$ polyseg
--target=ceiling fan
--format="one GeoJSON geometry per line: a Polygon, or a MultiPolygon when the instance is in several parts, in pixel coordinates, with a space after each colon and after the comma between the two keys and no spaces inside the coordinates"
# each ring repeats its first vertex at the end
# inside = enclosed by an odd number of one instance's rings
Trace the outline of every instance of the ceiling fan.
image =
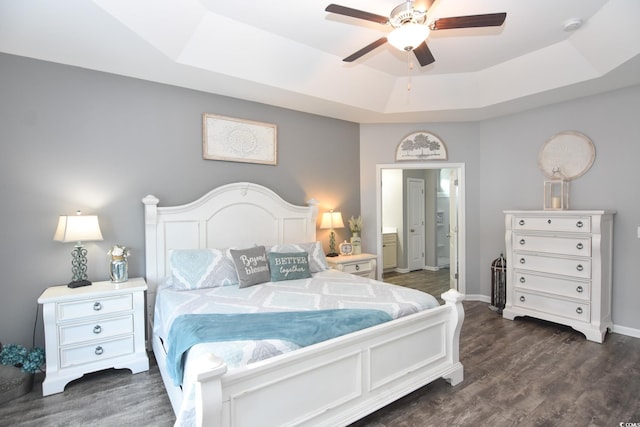
{"type": "Polygon", "coordinates": [[[335,4],[329,4],[324,11],[338,14],[392,26],[394,30],[386,36],[379,39],[342,60],[350,63],[387,42],[398,49],[406,51],[413,51],[421,67],[433,63],[435,59],[426,43],[430,31],[461,28],[501,26],[506,18],[506,13],[497,13],[451,17],[437,19],[427,24],[427,11],[434,0],[409,0],[392,10],[389,17],[379,15],[335,4]]]}

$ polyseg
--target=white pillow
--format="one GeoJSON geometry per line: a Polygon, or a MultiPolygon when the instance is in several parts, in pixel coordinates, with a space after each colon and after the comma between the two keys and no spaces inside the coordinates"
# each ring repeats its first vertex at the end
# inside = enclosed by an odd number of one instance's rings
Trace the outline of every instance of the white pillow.
{"type": "Polygon", "coordinates": [[[169,251],[169,261],[173,287],[177,290],[191,290],[224,286],[238,283],[238,278],[233,261],[226,256],[226,251],[217,249],[178,249],[169,251]]]}

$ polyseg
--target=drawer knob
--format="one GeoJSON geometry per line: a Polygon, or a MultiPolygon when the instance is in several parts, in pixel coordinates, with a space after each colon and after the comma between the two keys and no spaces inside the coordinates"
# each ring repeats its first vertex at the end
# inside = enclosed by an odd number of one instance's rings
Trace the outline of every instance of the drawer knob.
{"type": "Polygon", "coordinates": [[[95,327],[94,325],[93,332],[95,334],[100,334],[102,330],[100,325],[96,325],[95,327]]]}
{"type": "Polygon", "coordinates": [[[525,258],[520,258],[519,262],[522,264],[525,264],[525,258]]]}
{"type": "Polygon", "coordinates": [[[584,248],[584,245],[582,243],[578,243],[576,246],[577,249],[580,250],[584,248]]]}
{"type": "Polygon", "coordinates": [[[579,271],[583,271],[584,267],[580,264],[578,264],[576,268],[578,272],[579,271]]]}
{"type": "Polygon", "coordinates": [[[582,221],[577,221],[576,226],[576,227],[581,228],[582,228],[584,224],[583,223],[582,221]]]}
{"type": "Polygon", "coordinates": [[[521,276],[519,280],[521,284],[522,283],[525,283],[526,280],[524,276],[521,276]]]}
{"type": "Polygon", "coordinates": [[[519,242],[520,245],[524,245],[525,243],[525,239],[521,239],[519,242]]]}
{"type": "Polygon", "coordinates": [[[548,224],[551,224],[552,221],[550,220],[552,219],[548,219],[547,223],[548,221],[548,224]]]}
{"type": "Polygon", "coordinates": [[[102,308],[102,304],[99,302],[95,302],[93,306],[93,310],[96,311],[100,311],[102,308]]]}
{"type": "Polygon", "coordinates": [[[360,267],[357,263],[355,267],[356,271],[359,271],[360,269],[360,267]]]}
{"type": "Polygon", "coordinates": [[[520,221],[519,219],[519,224],[520,226],[524,226],[525,224],[525,222],[522,218],[520,221]]]}
{"type": "Polygon", "coordinates": [[[97,346],[95,349],[95,354],[98,355],[102,355],[104,351],[102,347],[101,346],[97,346]]]}
{"type": "Polygon", "coordinates": [[[582,308],[580,307],[579,306],[576,310],[577,315],[578,314],[582,314],[583,312],[582,308]]]}
{"type": "Polygon", "coordinates": [[[526,300],[524,296],[520,296],[520,298],[519,298],[521,302],[525,302],[525,300],[526,300]]]}
{"type": "Polygon", "coordinates": [[[578,293],[582,293],[583,291],[583,287],[579,285],[580,286],[577,286],[576,290],[578,293]]]}

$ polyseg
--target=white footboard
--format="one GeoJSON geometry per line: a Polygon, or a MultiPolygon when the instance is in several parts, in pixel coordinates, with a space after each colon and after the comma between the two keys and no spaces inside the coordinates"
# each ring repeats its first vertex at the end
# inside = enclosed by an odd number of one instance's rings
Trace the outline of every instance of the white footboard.
{"type": "Polygon", "coordinates": [[[440,377],[446,378],[453,386],[463,380],[463,367],[459,361],[459,337],[464,314],[461,302],[464,296],[452,290],[442,295],[446,305],[383,324],[228,372],[223,362],[214,356],[209,355],[199,359],[197,397],[197,425],[216,427],[314,425],[341,426],[355,421],[440,377]]]}

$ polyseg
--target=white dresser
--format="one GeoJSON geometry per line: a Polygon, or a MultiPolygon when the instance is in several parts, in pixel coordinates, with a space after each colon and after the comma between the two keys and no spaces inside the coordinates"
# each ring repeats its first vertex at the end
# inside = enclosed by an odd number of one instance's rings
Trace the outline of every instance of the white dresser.
{"type": "Polygon", "coordinates": [[[372,254],[363,253],[356,255],[348,255],[344,256],[342,255],[335,257],[327,257],[327,262],[330,268],[365,277],[375,279],[376,277],[377,256],[372,254]]]}
{"type": "Polygon", "coordinates": [[[612,326],[611,308],[612,246],[613,211],[595,210],[590,211],[568,210],[564,211],[505,211],[507,266],[507,294],[503,317],[513,320],[516,316],[529,316],[567,325],[584,334],[588,340],[602,342],[606,333],[612,326]]]}
{"type": "Polygon", "coordinates": [[[122,283],[96,282],[89,286],[71,289],[64,285],[47,288],[37,301],[43,305],[43,315],[45,334],[46,366],[46,376],[42,386],[44,396],[63,391],[67,383],[87,373],[109,368],[128,368],[134,373],[148,370],[149,364],[145,348],[144,291],[148,288],[143,278],[136,278],[122,283]]]}

